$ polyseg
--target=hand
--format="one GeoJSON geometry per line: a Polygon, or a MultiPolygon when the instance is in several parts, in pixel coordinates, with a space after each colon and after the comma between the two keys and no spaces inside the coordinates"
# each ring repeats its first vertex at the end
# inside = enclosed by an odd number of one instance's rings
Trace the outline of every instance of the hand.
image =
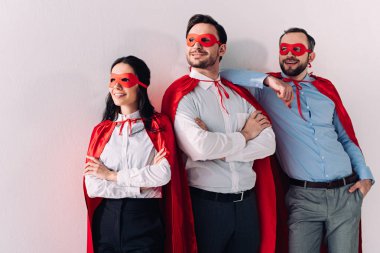
{"type": "Polygon", "coordinates": [[[153,162],[154,166],[155,165],[161,162],[162,159],[165,158],[166,154],[165,148],[162,148],[155,156],[153,162]]]}
{"type": "Polygon", "coordinates": [[[109,181],[116,181],[117,179],[117,173],[107,168],[100,160],[95,158],[95,157],[90,156],[86,156],[90,161],[87,162],[85,166],[84,175],[93,175],[98,178],[101,179],[105,179],[109,181]]]}
{"type": "Polygon", "coordinates": [[[261,111],[254,111],[247,120],[244,127],[241,132],[247,141],[253,139],[257,136],[266,128],[271,126],[271,125],[267,117],[263,115],[261,111]]]}
{"type": "Polygon", "coordinates": [[[195,121],[198,126],[205,131],[208,131],[207,125],[199,118],[197,118],[199,117],[195,118],[195,121]]]}
{"type": "Polygon", "coordinates": [[[350,187],[349,192],[351,193],[357,190],[360,190],[363,195],[363,197],[365,197],[367,193],[368,193],[372,186],[372,183],[370,179],[363,179],[365,180],[360,180],[356,182],[353,186],[350,187]]]}
{"type": "Polygon", "coordinates": [[[292,101],[294,97],[293,92],[292,86],[284,82],[283,81],[272,76],[268,76],[268,77],[264,79],[264,84],[268,86],[274,90],[277,94],[278,98],[280,98],[285,103],[286,107],[287,105],[290,109],[292,101]]]}

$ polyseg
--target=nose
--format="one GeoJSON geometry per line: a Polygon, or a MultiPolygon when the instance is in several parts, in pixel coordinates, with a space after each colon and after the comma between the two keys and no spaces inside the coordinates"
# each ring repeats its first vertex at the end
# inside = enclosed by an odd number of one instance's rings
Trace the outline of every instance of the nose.
{"type": "Polygon", "coordinates": [[[193,46],[193,48],[202,48],[202,46],[197,40],[193,46]]]}
{"type": "Polygon", "coordinates": [[[115,89],[121,90],[123,88],[121,84],[118,82],[116,82],[113,88],[113,89],[117,88],[115,89]]]}
{"type": "Polygon", "coordinates": [[[290,53],[290,56],[295,56],[290,49],[288,53],[286,56],[289,56],[290,53]]]}

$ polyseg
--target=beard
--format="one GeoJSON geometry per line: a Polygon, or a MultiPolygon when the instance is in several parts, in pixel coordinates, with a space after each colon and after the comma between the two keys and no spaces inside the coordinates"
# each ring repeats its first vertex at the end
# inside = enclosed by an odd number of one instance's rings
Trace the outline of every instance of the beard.
{"type": "Polygon", "coordinates": [[[297,76],[303,72],[307,67],[308,66],[308,62],[300,62],[300,64],[295,69],[289,68],[290,69],[285,69],[285,66],[284,61],[286,60],[284,60],[280,62],[280,65],[282,72],[288,76],[297,76]]]}
{"type": "MultiPolygon", "coordinates": [[[[216,61],[219,60],[219,54],[213,55],[208,54],[208,58],[207,58],[203,60],[193,60],[192,61],[191,56],[187,55],[187,60],[188,64],[192,67],[201,69],[205,69],[211,66],[215,65],[216,61]]],[[[203,51],[197,51],[201,53],[206,53],[203,51]]]]}

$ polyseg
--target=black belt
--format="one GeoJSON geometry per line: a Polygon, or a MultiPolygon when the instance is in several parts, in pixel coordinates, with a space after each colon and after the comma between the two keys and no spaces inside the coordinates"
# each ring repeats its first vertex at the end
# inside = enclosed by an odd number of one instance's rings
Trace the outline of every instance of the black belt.
{"type": "Polygon", "coordinates": [[[298,186],[306,188],[324,188],[329,189],[338,188],[355,182],[358,181],[358,175],[354,173],[346,177],[336,180],[328,182],[314,182],[306,181],[290,178],[289,179],[289,183],[292,185],[298,186]]]}
{"type": "Polygon", "coordinates": [[[203,190],[198,188],[190,187],[190,192],[192,195],[197,196],[204,199],[222,202],[239,202],[247,198],[251,195],[252,189],[250,190],[245,191],[237,193],[220,193],[203,190]]]}

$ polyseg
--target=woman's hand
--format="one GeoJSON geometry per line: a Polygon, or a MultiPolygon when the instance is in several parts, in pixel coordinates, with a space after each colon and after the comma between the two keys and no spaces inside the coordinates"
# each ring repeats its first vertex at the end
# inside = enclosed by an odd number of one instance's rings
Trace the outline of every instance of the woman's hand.
{"type": "Polygon", "coordinates": [[[85,166],[84,175],[92,175],[100,179],[105,179],[109,181],[116,181],[117,179],[117,173],[107,168],[100,160],[95,158],[95,157],[90,156],[86,156],[90,161],[87,162],[85,166]]]}
{"type": "Polygon", "coordinates": [[[162,159],[165,158],[166,154],[165,148],[162,148],[155,156],[153,162],[154,166],[155,165],[161,162],[162,159]]]}

